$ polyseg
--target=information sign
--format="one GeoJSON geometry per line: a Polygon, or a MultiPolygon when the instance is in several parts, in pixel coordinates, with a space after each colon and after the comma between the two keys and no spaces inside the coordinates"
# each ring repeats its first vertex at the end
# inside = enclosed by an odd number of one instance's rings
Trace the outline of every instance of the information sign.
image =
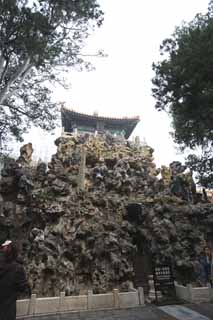
{"type": "Polygon", "coordinates": [[[156,301],[157,303],[161,302],[165,302],[168,303],[170,299],[172,302],[177,300],[174,282],[174,279],[171,266],[169,265],[156,265],[154,268],[153,276],[155,291],[156,301]]]}

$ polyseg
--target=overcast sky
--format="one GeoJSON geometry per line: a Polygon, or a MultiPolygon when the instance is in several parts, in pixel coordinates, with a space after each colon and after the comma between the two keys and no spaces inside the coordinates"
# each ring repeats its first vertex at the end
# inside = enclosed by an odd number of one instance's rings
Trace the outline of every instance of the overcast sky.
{"type": "MultiPolygon", "coordinates": [[[[97,70],[90,72],[83,72],[71,71],[69,79],[73,86],[67,92],[57,88],[53,95],[60,100],[66,102],[66,106],[75,110],[86,113],[92,113],[97,110],[100,115],[120,117],[140,115],[141,121],[133,132],[133,136],[140,136],[141,140],[145,139],[149,145],[155,149],[154,157],[158,165],[167,164],[174,160],[183,159],[183,155],[178,154],[169,135],[170,127],[170,121],[165,113],[157,112],[154,108],[155,101],[151,96],[152,63],[159,60],[159,47],[162,41],[173,33],[175,26],[180,25],[183,20],[190,21],[199,12],[206,13],[209,0],[148,0],[100,0],[101,7],[105,13],[105,19],[101,28],[95,31],[93,35],[88,39],[84,52],[90,54],[102,49],[108,54],[107,58],[96,58],[91,60],[97,70]]],[[[44,135],[34,130],[26,137],[26,142],[32,141],[36,150],[36,157],[46,158],[48,153],[54,151],[53,144],[54,137],[49,134],[44,135]]]]}

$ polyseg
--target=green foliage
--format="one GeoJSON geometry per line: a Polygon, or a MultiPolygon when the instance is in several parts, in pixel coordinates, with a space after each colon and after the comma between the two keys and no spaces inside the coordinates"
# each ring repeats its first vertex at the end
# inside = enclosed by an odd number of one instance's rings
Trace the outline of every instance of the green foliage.
{"type": "Polygon", "coordinates": [[[209,141],[213,141],[213,46],[213,5],[211,1],[207,15],[197,15],[192,22],[183,24],[180,28],[176,28],[175,32],[171,38],[164,40],[160,49],[164,60],[152,65],[155,72],[155,76],[152,81],[154,86],[153,89],[153,95],[156,99],[156,109],[168,111],[172,116],[174,131],[174,140],[179,144],[191,147],[208,145],[209,141]]]}
{"type": "Polygon", "coordinates": [[[213,173],[211,152],[213,144],[213,1],[210,1],[208,11],[205,15],[199,14],[189,23],[185,23],[180,27],[176,28],[174,34],[169,38],[164,40],[160,48],[162,60],[153,64],[153,68],[155,75],[152,80],[153,86],[152,92],[156,100],[156,109],[160,111],[165,110],[171,117],[174,130],[173,135],[174,141],[179,144],[181,149],[188,147],[194,149],[198,146],[202,148],[203,153],[200,157],[193,155],[189,156],[187,163],[193,170],[198,171],[198,179],[201,184],[205,186],[209,186],[213,180],[213,173]]]}
{"type": "Polygon", "coordinates": [[[31,123],[48,130],[52,129],[57,116],[57,109],[55,104],[51,101],[50,94],[50,84],[57,82],[64,84],[60,75],[70,67],[83,64],[84,62],[79,54],[82,48],[85,39],[89,33],[96,25],[100,26],[102,21],[103,15],[96,0],[0,0],[0,134],[3,139],[12,133],[17,139],[21,139],[23,132],[27,131],[31,123]]]}
{"type": "Polygon", "coordinates": [[[196,178],[198,182],[200,185],[205,187],[206,188],[212,189],[213,187],[213,162],[212,151],[210,148],[209,150],[205,150],[202,155],[199,156],[194,154],[189,155],[186,160],[186,164],[189,168],[195,172],[197,172],[196,178]]]}

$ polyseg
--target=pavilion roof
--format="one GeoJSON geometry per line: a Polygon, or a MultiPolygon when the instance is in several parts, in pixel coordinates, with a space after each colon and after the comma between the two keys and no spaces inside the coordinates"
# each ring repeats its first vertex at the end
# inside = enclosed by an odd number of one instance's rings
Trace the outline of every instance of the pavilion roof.
{"type": "Polygon", "coordinates": [[[125,138],[128,138],[140,120],[140,116],[130,117],[124,117],[120,118],[110,117],[105,117],[97,115],[91,115],[78,112],[74,111],[75,110],[68,109],[63,106],[61,109],[62,119],[62,126],[63,124],[63,127],[65,122],[70,121],[70,123],[75,121],[77,122],[84,123],[88,125],[90,124],[93,125],[98,122],[104,122],[106,126],[106,128],[109,127],[117,127],[121,128],[125,130],[125,138]]]}

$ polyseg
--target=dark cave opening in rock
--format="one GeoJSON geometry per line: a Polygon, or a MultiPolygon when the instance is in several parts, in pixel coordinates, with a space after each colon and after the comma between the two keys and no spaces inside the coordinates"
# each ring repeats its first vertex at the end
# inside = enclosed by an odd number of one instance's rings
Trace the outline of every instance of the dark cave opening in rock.
{"type": "Polygon", "coordinates": [[[7,240],[5,239],[9,239],[10,231],[9,233],[9,228],[7,226],[1,225],[0,232],[0,245],[5,241],[7,240]]]}
{"type": "Polygon", "coordinates": [[[133,245],[136,245],[137,251],[133,257],[133,262],[134,276],[133,283],[136,288],[143,287],[145,294],[148,294],[149,287],[148,282],[148,278],[151,273],[152,275],[152,255],[147,241],[137,230],[137,226],[143,223],[143,216],[142,218],[143,210],[143,205],[140,203],[129,203],[126,207],[126,219],[132,224],[136,226],[134,235],[132,236],[133,241],[133,245]]]}
{"type": "Polygon", "coordinates": [[[142,221],[142,205],[139,203],[129,203],[126,207],[127,212],[127,216],[126,219],[131,223],[141,223],[142,221]]]}
{"type": "Polygon", "coordinates": [[[152,267],[151,260],[149,256],[146,252],[137,252],[133,259],[134,279],[133,281],[134,285],[135,288],[142,287],[143,287],[145,295],[146,294],[148,294],[149,289],[148,278],[151,273],[152,275],[152,267]]]}

